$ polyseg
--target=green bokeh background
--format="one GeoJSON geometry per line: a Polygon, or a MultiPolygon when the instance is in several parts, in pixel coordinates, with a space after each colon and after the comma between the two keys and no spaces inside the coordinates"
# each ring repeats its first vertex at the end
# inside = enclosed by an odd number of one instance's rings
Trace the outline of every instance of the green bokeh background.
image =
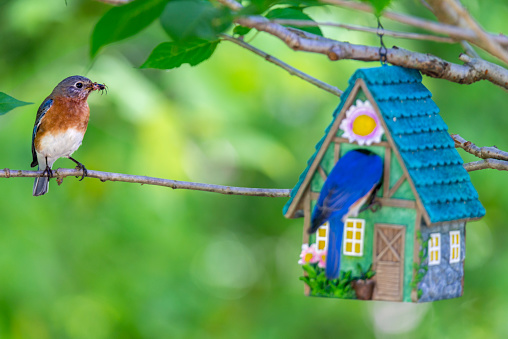
{"type": "MultiPolygon", "coordinates": [[[[60,187],[52,180],[49,194],[39,198],[31,197],[33,179],[0,179],[2,198],[0,209],[0,338],[304,338],[308,337],[383,338],[502,338],[508,336],[508,260],[506,216],[508,173],[486,170],[470,174],[488,214],[481,221],[468,224],[465,290],[463,298],[422,305],[304,298],[298,263],[303,220],[285,220],[281,212],[285,198],[240,197],[85,179],[66,178],[60,187]]],[[[30,138],[37,107],[61,79],[78,73],[109,85],[108,95],[90,95],[91,119],[84,143],[74,156],[90,169],[209,183],[252,187],[291,188],[296,182],[340,99],[301,80],[229,42],[223,42],[210,60],[194,68],[186,66],[170,71],[136,69],[158,43],[168,40],[157,21],[136,37],[105,47],[93,63],[89,57],[89,39],[95,23],[110,6],[87,0],[0,0],[0,90],[21,100],[35,103],[0,117],[0,168],[28,169],[31,161],[30,138]]],[[[424,83],[431,90],[451,133],[458,133],[481,146],[491,144],[508,151],[506,92],[486,81],[467,86],[425,77],[424,83]]],[[[343,90],[356,67],[377,67],[379,63],[331,62],[324,56],[292,51],[275,38],[250,33],[246,40],[302,70],[343,90]]],[[[474,15],[490,32],[506,31],[507,6],[503,1],[463,1],[474,15]]],[[[388,47],[395,45],[457,61],[460,46],[384,38],[388,47]]],[[[375,27],[375,17],[347,10],[312,8],[307,13],[322,21],[332,20],[375,27]]],[[[325,35],[354,43],[379,45],[375,35],[324,28],[325,35]]],[[[431,18],[417,1],[394,3],[394,9],[431,18]]],[[[407,30],[403,26],[384,20],[385,28],[407,30]]],[[[72,167],[74,163],[62,158],[55,167],[72,167]]]]}

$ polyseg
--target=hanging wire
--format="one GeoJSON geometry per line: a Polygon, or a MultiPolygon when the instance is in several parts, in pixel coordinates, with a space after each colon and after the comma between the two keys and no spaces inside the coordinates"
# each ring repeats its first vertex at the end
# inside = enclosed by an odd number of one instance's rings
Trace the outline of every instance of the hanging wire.
{"type": "Polygon", "coordinates": [[[378,24],[377,31],[377,35],[379,36],[380,40],[380,46],[379,51],[380,61],[382,65],[386,65],[387,59],[387,49],[384,43],[383,39],[384,33],[384,29],[378,17],[377,20],[378,24]]]}

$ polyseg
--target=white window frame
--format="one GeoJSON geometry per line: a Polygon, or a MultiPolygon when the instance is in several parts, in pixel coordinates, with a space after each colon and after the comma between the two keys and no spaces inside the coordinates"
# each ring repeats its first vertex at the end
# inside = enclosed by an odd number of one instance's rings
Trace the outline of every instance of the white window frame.
{"type": "Polygon", "coordinates": [[[344,224],[343,239],[343,254],[349,256],[355,256],[359,257],[363,256],[364,248],[364,241],[365,219],[359,219],[347,218],[344,224]],[[348,229],[353,232],[352,239],[348,239],[346,237],[348,229]],[[355,245],[360,243],[360,253],[355,253],[355,245]],[[347,243],[352,243],[351,251],[347,251],[346,246],[347,248],[347,243]],[[356,239],[356,234],[360,232],[360,239],[356,239]],[[348,227],[348,223],[353,222],[353,227],[348,227]],[[355,227],[358,223],[362,226],[359,228],[355,227]]]}
{"type": "Polygon", "coordinates": [[[441,234],[439,233],[431,233],[430,236],[428,244],[428,257],[429,261],[428,265],[430,266],[435,265],[439,265],[440,264],[441,256],[441,234]]]}
{"type": "Polygon", "coordinates": [[[327,251],[328,245],[329,225],[329,220],[322,225],[320,226],[316,232],[316,242],[315,240],[316,245],[316,249],[320,251],[327,251]],[[324,241],[325,245],[323,249],[319,249],[319,243],[320,241],[324,241]],[[319,234],[319,230],[321,229],[325,229],[325,236],[320,236],[319,234]]]}
{"type": "Polygon", "coordinates": [[[450,240],[450,263],[456,263],[460,262],[460,231],[451,231],[449,232],[450,240]],[[456,250],[456,257],[454,257],[454,250],[456,250]],[[454,240],[455,236],[457,240],[454,244],[454,240]]]}

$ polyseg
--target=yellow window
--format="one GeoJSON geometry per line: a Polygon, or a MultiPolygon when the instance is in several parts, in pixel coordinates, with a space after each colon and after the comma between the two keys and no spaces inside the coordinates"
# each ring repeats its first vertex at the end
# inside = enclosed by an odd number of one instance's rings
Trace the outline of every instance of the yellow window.
{"type": "Polygon", "coordinates": [[[344,232],[345,234],[343,248],[343,254],[350,256],[363,256],[363,251],[365,220],[361,219],[351,219],[346,220],[344,227],[344,232]]]}
{"type": "Polygon", "coordinates": [[[460,262],[460,231],[451,231],[449,232],[450,240],[450,258],[449,262],[452,263],[456,263],[460,262]]]}
{"type": "Polygon", "coordinates": [[[320,250],[324,250],[326,245],[326,241],[321,240],[319,241],[318,242],[318,249],[320,250]]]}
{"type": "Polygon", "coordinates": [[[428,243],[429,265],[439,265],[440,263],[440,238],[441,234],[439,233],[430,233],[430,238],[428,243]]]}
{"type": "Polygon", "coordinates": [[[316,234],[316,244],[318,249],[323,251],[327,250],[328,238],[329,222],[326,222],[318,228],[318,230],[316,234]]]}

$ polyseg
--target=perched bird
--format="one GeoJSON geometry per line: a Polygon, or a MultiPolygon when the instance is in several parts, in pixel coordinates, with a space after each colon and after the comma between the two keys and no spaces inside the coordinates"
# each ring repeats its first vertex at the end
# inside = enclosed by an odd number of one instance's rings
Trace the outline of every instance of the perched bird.
{"type": "Polygon", "coordinates": [[[89,122],[89,107],[87,103],[87,99],[90,93],[95,90],[106,90],[105,85],[96,83],[83,76],[71,76],[60,82],[43,102],[38,110],[32,134],[32,151],[33,159],[31,167],[38,165],[38,169],[44,169],[46,177],[36,177],[33,189],[33,196],[39,196],[48,192],[49,178],[53,175],[51,167],[58,158],[65,157],[75,162],[78,168],[83,170],[82,180],[87,173],[85,166],[70,156],[80,147],[89,122]]]}
{"type": "Polygon", "coordinates": [[[339,277],[340,269],[341,248],[342,244],[344,223],[347,218],[357,216],[362,205],[372,201],[382,179],[383,169],[383,160],[378,156],[366,150],[353,150],[346,153],[336,164],[326,179],[311,217],[311,226],[307,233],[314,233],[324,222],[329,221],[328,244],[328,249],[325,272],[328,279],[335,279],[339,277]]]}

